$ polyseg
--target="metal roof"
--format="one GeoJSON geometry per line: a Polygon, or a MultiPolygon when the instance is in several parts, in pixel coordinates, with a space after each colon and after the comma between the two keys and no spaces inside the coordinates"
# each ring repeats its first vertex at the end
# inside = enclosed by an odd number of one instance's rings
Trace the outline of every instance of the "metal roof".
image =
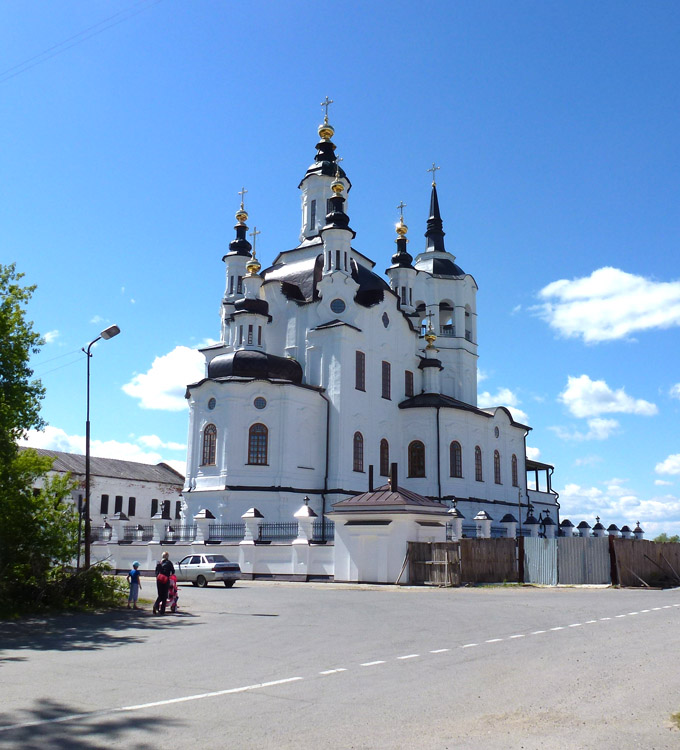
{"type": "MultiPolygon", "coordinates": [[[[117,459],[103,458],[90,456],[90,471],[92,476],[145,481],[174,485],[182,487],[184,482],[184,477],[165,463],[160,463],[155,465],[117,459]]],[[[52,466],[52,471],[63,472],[69,472],[75,475],[85,475],[85,455],[75,454],[45,449],[34,449],[39,455],[53,457],[55,460],[52,466]]],[[[23,446],[18,450],[27,450],[23,446]]]]}
{"type": "Polygon", "coordinates": [[[390,506],[402,506],[436,508],[448,512],[448,507],[437,501],[433,500],[401,487],[393,491],[388,483],[371,492],[367,492],[346,499],[333,504],[334,509],[365,507],[379,508],[390,506]]]}

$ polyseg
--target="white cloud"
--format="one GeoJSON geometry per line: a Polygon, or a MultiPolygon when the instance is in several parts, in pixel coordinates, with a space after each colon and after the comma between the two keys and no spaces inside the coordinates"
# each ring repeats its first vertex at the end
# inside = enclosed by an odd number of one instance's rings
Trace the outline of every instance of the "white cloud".
{"type": "Polygon", "coordinates": [[[616,523],[619,527],[626,524],[632,528],[639,519],[648,539],[662,531],[674,532],[680,529],[680,498],[670,495],[658,496],[643,500],[630,491],[621,492],[620,483],[614,482],[604,491],[596,487],[586,487],[568,483],[560,492],[561,518],[568,518],[575,524],[584,517],[593,526],[595,516],[599,515],[603,524],[607,526],[611,523],[616,523]]]}
{"type": "Polygon", "coordinates": [[[90,323],[95,324],[106,322],[104,318],[99,315],[95,315],[90,321],[90,323]]]}
{"type": "Polygon", "coordinates": [[[670,390],[669,393],[671,397],[675,398],[680,399],[680,383],[676,383],[678,384],[673,385],[670,390]]]}
{"type": "Polygon", "coordinates": [[[518,408],[519,400],[516,394],[506,387],[501,387],[495,394],[491,394],[488,390],[478,394],[478,407],[484,409],[500,406],[506,406],[510,411],[514,420],[524,424],[528,424],[528,415],[522,410],[518,408]]]}
{"type": "Polygon", "coordinates": [[[603,459],[602,457],[597,455],[593,454],[581,457],[574,460],[574,466],[594,466],[600,463],[602,463],[603,459]]]}
{"type": "Polygon", "coordinates": [[[534,447],[526,446],[526,454],[527,458],[535,461],[540,458],[540,449],[534,447]]]}
{"type": "Polygon", "coordinates": [[[60,335],[60,331],[56,330],[49,331],[42,335],[46,343],[49,344],[53,343],[60,335]]]}
{"type": "Polygon", "coordinates": [[[570,280],[562,279],[549,284],[540,291],[539,295],[545,302],[533,309],[553,328],[566,337],[582,337],[585,344],[627,338],[634,332],[680,326],[680,281],[658,282],[611,267],[603,267],[593,272],[590,276],[570,280]]]}
{"type": "Polygon", "coordinates": [[[605,440],[617,432],[620,425],[618,421],[614,419],[598,418],[587,419],[588,432],[581,432],[577,430],[570,431],[562,427],[556,426],[549,428],[562,440],[584,441],[597,440],[605,440]]]}
{"type": "Polygon", "coordinates": [[[187,384],[196,382],[205,377],[205,360],[200,352],[185,346],[176,346],[170,353],[155,358],[148,372],[135,375],[130,382],[121,387],[127,395],[140,399],[140,408],[173,411],[186,409],[185,393],[187,384]]]}
{"type": "Polygon", "coordinates": [[[657,414],[658,410],[655,404],[641,399],[635,399],[625,393],[623,387],[613,391],[604,380],[593,380],[585,374],[578,377],[568,376],[568,381],[565,390],[559,395],[558,399],[565,404],[573,415],[580,418],[591,417],[605,413],[628,413],[646,416],[657,414]]]}
{"type": "Polygon", "coordinates": [[[665,480],[660,479],[656,479],[653,483],[657,486],[672,486],[673,482],[665,480]]]}
{"type": "Polygon", "coordinates": [[[187,445],[175,442],[164,442],[161,438],[156,435],[144,435],[137,438],[137,442],[148,448],[154,449],[165,448],[171,450],[186,450],[187,445]]]}
{"type": "Polygon", "coordinates": [[[655,472],[661,474],[680,475],[680,453],[678,454],[671,454],[666,459],[655,466],[655,472]]]}
{"type": "MultiPolygon", "coordinates": [[[[177,450],[185,450],[187,446],[172,442],[163,442],[157,435],[137,437],[137,444],[130,442],[91,440],[91,456],[96,457],[111,458],[138,462],[148,464],[166,463],[184,475],[186,468],[186,460],[167,459],[156,449],[177,450]]],[[[60,428],[48,425],[43,431],[30,430],[26,440],[19,441],[20,445],[84,455],[85,451],[85,437],[80,435],[70,435],[60,428]]]]}

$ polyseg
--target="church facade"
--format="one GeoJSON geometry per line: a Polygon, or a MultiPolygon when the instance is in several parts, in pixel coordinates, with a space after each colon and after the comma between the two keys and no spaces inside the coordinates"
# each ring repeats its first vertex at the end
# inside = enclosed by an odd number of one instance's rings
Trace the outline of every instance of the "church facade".
{"type": "Polygon", "coordinates": [[[257,507],[268,521],[290,521],[306,497],[318,516],[331,511],[334,502],[368,491],[372,466],[376,485],[386,482],[392,462],[397,464],[399,484],[416,493],[457,506],[470,523],[480,509],[497,522],[533,502],[536,515],[547,509],[558,520],[557,495],[548,487],[530,494],[526,477],[538,467],[526,459],[526,436],[531,428],[515,421],[507,407],[483,409],[477,407],[477,283],[446,249],[436,183],[432,181],[430,211],[422,247],[412,256],[403,215],[396,227],[396,250],[383,278],[373,261],[354,246],[355,233],[350,226],[347,196],[352,186],[335,155],[334,132],[326,117],[319,131],[315,159],[301,180],[301,228],[298,246],[280,252],[271,266],[263,270],[249,241],[243,200],[236,216],[236,235],[223,259],[226,269],[225,293],[221,302],[220,343],[201,350],[206,360],[206,377],[186,389],[190,409],[187,472],[183,493],[189,517],[207,507],[221,523],[237,522],[248,508],[257,507]]]}

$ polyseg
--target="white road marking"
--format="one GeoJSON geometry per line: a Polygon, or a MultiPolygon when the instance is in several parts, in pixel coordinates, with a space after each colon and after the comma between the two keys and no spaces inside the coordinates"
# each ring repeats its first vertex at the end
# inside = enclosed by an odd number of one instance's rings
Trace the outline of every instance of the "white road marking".
{"type": "Polygon", "coordinates": [[[542,630],[532,631],[531,635],[542,634],[548,631],[542,630]]]}
{"type": "Polygon", "coordinates": [[[462,646],[460,647],[463,648],[469,648],[478,646],[478,644],[476,643],[470,643],[462,646]]]}
{"type": "Polygon", "coordinates": [[[617,615],[614,617],[618,618],[622,618],[628,616],[625,614],[619,614],[621,615],[617,615]]]}
{"type": "Polygon", "coordinates": [[[508,638],[513,639],[522,638],[526,637],[525,634],[515,634],[517,635],[512,635],[508,638]]]}
{"type": "Polygon", "coordinates": [[[605,621],[613,619],[610,617],[603,617],[599,619],[601,620],[599,621],[605,621]]]}
{"type": "Polygon", "coordinates": [[[560,630],[565,629],[564,626],[558,626],[556,627],[550,628],[551,631],[556,631],[560,630]]]}
{"type": "Polygon", "coordinates": [[[655,607],[654,606],[653,611],[657,611],[661,610],[661,607],[655,607]]]}
{"type": "Polygon", "coordinates": [[[647,613],[651,611],[648,609],[644,609],[639,612],[643,613],[647,613]]]}
{"type": "Polygon", "coordinates": [[[492,643],[499,642],[503,640],[502,638],[496,638],[492,639],[489,639],[484,642],[488,643],[492,643]]]}
{"type": "Polygon", "coordinates": [[[337,669],[332,669],[319,672],[320,675],[328,675],[346,671],[348,671],[344,668],[335,668],[337,669]]]}
{"type": "Polygon", "coordinates": [[[88,719],[123,712],[131,712],[145,709],[214,697],[245,692],[303,680],[302,676],[284,679],[217,691],[193,695],[141,704],[120,707],[98,711],[68,715],[55,718],[4,726],[0,727],[0,732],[56,723],[63,723],[80,719],[88,719]]]}
{"type": "Polygon", "coordinates": [[[666,608],[670,608],[673,606],[671,605],[665,605],[661,608],[666,609],[666,608]]]}
{"type": "Polygon", "coordinates": [[[421,655],[417,654],[408,654],[410,655],[405,655],[397,657],[398,660],[405,660],[410,659],[417,658],[421,655]]]}
{"type": "Polygon", "coordinates": [[[597,620],[589,620],[584,623],[586,624],[592,624],[597,622],[597,620]]]}
{"type": "Polygon", "coordinates": [[[383,664],[386,662],[383,660],[375,660],[377,661],[365,662],[367,663],[362,663],[361,666],[365,667],[383,664]]]}
{"type": "Polygon", "coordinates": [[[438,653],[442,653],[450,651],[450,649],[448,648],[441,648],[443,649],[432,650],[429,652],[434,654],[438,653]]]}
{"type": "Polygon", "coordinates": [[[574,623],[569,625],[570,628],[579,627],[583,624],[581,623],[574,623]]]}
{"type": "Polygon", "coordinates": [[[640,613],[638,612],[632,612],[628,613],[628,615],[636,615],[640,613]]]}

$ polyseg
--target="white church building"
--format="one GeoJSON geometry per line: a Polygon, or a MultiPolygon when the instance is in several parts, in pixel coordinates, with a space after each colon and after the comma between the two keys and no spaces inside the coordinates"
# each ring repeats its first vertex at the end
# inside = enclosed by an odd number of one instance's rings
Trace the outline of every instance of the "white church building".
{"type": "Polygon", "coordinates": [[[255,506],[269,522],[291,521],[306,497],[319,518],[332,510],[333,503],[369,491],[373,466],[377,485],[386,483],[392,462],[397,464],[400,487],[449,505],[454,502],[469,524],[480,510],[486,510],[496,527],[507,513],[525,519],[531,501],[536,517],[543,510],[559,523],[557,495],[550,487],[551,466],[526,460],[526,436],[531,428],[515,421],[507,407],[477,407],[477,283],[446,248],[434,171],[425,236],[411,254],[403,214],[396,228],[396,249],[383,278],[374,261],[356,247],[347,207],[351,183],[337,161],[328,116],[320,127],[315,159],[301,180],[301,228],[297,246],[281,250],[271,266],[263,270],[249,241],[243,200],[236,214],[236,235],[224,256],[226,284],[221,306],[220,343],[201,350],[206,360],[205,378],[186,387],[190,411],[187,472],[183,493],[189,519],[202,509],[210,509],[219,523],[238,522],[248,509],[255,506]],[[539,471],[546,480],[538,486],[539,471]]]}

